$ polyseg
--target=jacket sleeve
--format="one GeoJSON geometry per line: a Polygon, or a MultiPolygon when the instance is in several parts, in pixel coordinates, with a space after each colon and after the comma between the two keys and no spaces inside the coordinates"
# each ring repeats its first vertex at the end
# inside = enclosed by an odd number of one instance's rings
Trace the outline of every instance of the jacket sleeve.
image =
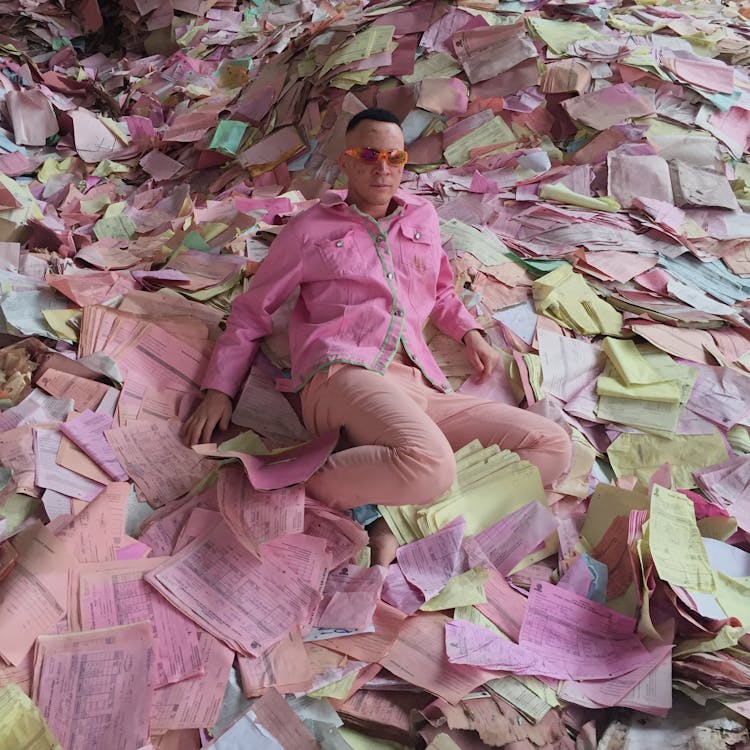
{"type": "Polygon", "coordinates": [[[290,295],[302,280],[303,246],[294,226],[285,227],[269,248],[269,252],[250,281],[248,289],[234,300],[225,330],[217,341],[201,384],[202,388],[219,390],[231,397],[235,395],[246,378],[259,347],[261,339],[272,331],[272,315],[290,295]]]}
{"type": "MultiPolygon", "coordinates": [[[[447,257],[441,246],[437,250],[439,257],[439,268],[436,287],[436,296],[434,305],[430,315],[431,320],[441,332],[458,341],[470,330],[481,328],[455,293],[455,283],[454,276],[447,257]]],[[[436,226],[435,235],[439,239],[439,222],[436,214],[435,219],[436,226]]]]}

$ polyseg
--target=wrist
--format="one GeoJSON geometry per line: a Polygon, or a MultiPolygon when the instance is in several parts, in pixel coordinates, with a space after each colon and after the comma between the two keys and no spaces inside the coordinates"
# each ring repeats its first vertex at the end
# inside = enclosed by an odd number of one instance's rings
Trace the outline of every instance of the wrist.
{"type": "Polygon", "coordinates": [[[212,399],[223,398],[229,399],[231,402],[231,397],[223,391],[216,389],[210,388],[205,390],[205,397],[212,398],[212,399]]]}
{"type": "Polygon", "coordinates": [[[472,339],[480,339],[485,340],[485,334],[483,330],[477,328],[471,329],[464,334],[461,340],[465,345],[472,339]]]}

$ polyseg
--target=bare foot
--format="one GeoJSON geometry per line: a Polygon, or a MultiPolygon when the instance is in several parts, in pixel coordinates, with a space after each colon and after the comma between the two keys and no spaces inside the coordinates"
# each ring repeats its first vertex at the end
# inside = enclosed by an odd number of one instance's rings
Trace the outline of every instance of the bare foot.
{"type": "Polygon", "coordinates": [[[369,545],[371,549],[371,565],[381,565],[386,567],[394,561],[399,544],[396,538],[389,528],[385,519],[381,517],[367,527],[369,538],[369,545]]]}

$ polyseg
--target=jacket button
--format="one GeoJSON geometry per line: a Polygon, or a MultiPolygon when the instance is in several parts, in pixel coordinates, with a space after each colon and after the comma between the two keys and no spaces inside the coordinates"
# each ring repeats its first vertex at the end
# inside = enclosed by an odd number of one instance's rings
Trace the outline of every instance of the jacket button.
{"type": "Polygon", "coordinates": [[[392,272],[387,272],[386,274],[386,278],[389,279],[393,279],[394,277],[394,273],[392,272]]]}
{"type": "Polygon", "coordinates": [[[414,237],[416,240],[419,240],[421,236],[420,232],[416,231],[414,237]]]}
{"type": "Polygon", "coordinates": [[[343,247],[343,241],[339,240],[340,241],[336,241],[336,247],[343,247]]]}

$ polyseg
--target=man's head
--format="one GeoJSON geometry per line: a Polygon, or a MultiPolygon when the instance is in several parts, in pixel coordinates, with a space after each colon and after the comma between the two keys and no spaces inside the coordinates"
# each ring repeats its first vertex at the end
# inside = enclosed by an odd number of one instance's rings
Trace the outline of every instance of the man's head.
{"type": "Polygon", "coordinates": [[[392,197],[399,188],[406,159],[404,148],[404,139],[399,120],[393,113],[383,109],[371,108],[356,114],[349,122],[346,132],[346,149],[340,158],[340,165],[348,180],[348,201],[378,219],[386,213],[392,197]]]}

